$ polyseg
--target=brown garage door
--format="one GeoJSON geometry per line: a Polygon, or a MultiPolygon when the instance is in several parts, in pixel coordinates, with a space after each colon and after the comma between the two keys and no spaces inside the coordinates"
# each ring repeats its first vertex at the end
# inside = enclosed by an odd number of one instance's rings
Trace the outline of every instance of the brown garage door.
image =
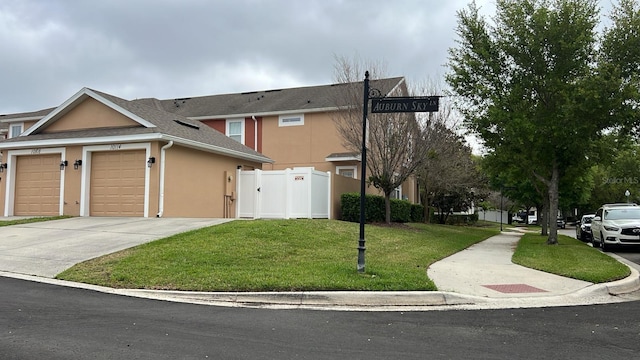
{"type": "Polygon", "coordinates": [[[16,174],[15,193],[14,214],[24,216],[55,216],[60,214],[60,168],[61,154],[47,155],[18,156],[16,159],[16,174]]]}
{"type": "Polygon", "coordinates": [[[99,152],[92,153],[90,189],[90,216],[144,216],[144,201],[146,158],[146,152],[142,150],[129,151],[99,152]]]}

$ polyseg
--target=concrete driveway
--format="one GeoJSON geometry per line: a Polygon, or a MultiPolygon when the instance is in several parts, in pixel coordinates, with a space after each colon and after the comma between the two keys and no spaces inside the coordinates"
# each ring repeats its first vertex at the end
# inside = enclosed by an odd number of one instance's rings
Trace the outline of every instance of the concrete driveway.
{"type": "Polygon", "coordinates": [[[234,219],[195,219],[173,218],[116,218],[94,217],[79,217],[73,218],[29,224],[0,227],[0,271],[10,272],[52,278],[64,270],[80,262],[155,240],[179,233],[227,222],[234,219]]]}

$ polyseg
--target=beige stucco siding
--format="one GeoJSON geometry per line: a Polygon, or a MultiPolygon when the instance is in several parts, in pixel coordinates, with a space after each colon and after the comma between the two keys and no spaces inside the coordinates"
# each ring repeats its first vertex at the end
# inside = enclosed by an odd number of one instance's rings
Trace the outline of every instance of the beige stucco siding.
{"type": "Polygon", "coordinates": [[[42,130],[41,133],[50,133],[66,131],[99,128],[129,127],[142,126],[136,122],[103,104],[89,97],[62,117],[42,130]]]}
{"type": "Polygon", "coordinates": [[[271,165],[266,165],[265,169],[279,170],[301,166],[306,167],[313,166],[316,170],[335,172],[335,164],[324,160],[330,153],[338,153],[347,151],[342,145],[340,136],[336,129],[332,119],[328,113],[312,113],[304,115],[304,125],[294,126],[279,126],[278,116],[263,117],[262,146],[263,154],[276,161],[271,165]]]}
{"type": "MultiPolygon", "coordinates": [[[[235,195],[235,176],[237,166],[249,166],[261,169],[261,164],[248,162],[215,154],[203,152],[180,146],[175,145],[166,151],[164,211],[163,216],[168,217],[205,217],[220,218],[225,216],[225,199],[225,195],[235,195]]],[[[229,210],[232,217],[235,216],[235,204],[230,202],[231,206],[229,210]]]]}

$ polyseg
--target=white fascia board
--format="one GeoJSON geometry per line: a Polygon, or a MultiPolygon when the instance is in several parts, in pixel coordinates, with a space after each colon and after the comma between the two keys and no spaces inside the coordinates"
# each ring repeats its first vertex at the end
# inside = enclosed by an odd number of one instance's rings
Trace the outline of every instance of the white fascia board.
{"type": "Polygon", "coordinates": [[[402,84],[405,82],[405,78],[403,77],[386,95],[384,96],[389,96],[389,95],[394,93],[401,85],[402,84]]]}
{"type": "Polygon", "coordinates": [[[325,158],[325,161],[330,162],[350,161],[361,161],[361,157],[359,154],[358,156],[340,157],[329,157],[325,158]]]}
{"type": "Polygon", "coordinates": [[[238,118],[245,118],[253,116],[263,116],[261,117],[270,116],[313,113],[337,111],[341,109],[337,107],[327,107],[325,108],[305,109],[289,110],[283,111],[261,112],[250,113],[232,114],[216,114],[204,116],[192,117],[187,117],[188,119],[193,120],[206,120],[215,119],[238,118]]]}
{"type": "Polygon", "coordinates": [[[53,139],[28,141],[12,142],[0,142],[0,150],[5,149],[41,148],[45,147],[60,146],[87,145],[101,144],[124,143],[160,140],[162,139],[161,134],[155,133],[143,134],[134,135],[116,136],[94,137],[83,138],[53,139]]]}
{"type": "Polygon", "coordinates": [[[164,134],[154,133],[146,134],[116,136],[80,138],[39,140],[15,142],[0,142],[0,150],[5,149],[10,149],[41,148],[57,146],[90,145],[157,141],[162,140],[173,141],[178,144],[197,149],[237,158],[263,163],[273,163],[274,161],[264,156],[248,154],[214,145],[208,144],[164,134]]]}
{"type": "Polygon", "coordinates": [[[77,105],[88,97],[90,97],[114,110],[146,127],[156,127],[155,125],[124,109],[85,87],[63,103],[29,129],[21,134],[20,136],[28,136],[70,107],[77,105]]]}
{"type": "Polygon", "coordinates": [[[169,135],[162,135],[162,140],[173,141],[177,144],[197,149],[241,159],[263,163],[272,163],[275,161],[267,157],[249,154],[244,153],[239,151],[233,150],[218,146],[199,142],[182,138],[169,135]]]}

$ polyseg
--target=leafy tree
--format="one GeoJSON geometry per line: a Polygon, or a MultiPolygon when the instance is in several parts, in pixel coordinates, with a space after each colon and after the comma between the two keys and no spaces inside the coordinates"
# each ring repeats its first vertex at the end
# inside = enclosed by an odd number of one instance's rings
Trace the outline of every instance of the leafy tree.
{"type": "Polygon", "coordinates": [[[463,211],[468,209],[474,199],[474,195],[478,195],[485,184],[477,169],[477,165],[474,161],[471,149],[465,142],[463,138],[448,127],[444,121],[439,121],[435,118],[427,121],[424,127],[425,139],[427,143],[427,156],[417,171],[417,176],[420,188],[421,201],[425,206],[425,222],[430,220],[429,210],[432,205],[437,207],[440,215],[439,222],[444,223],[451,209],[455,211],[463,211]]]}
{"type": "MultiPolygon", "coordinates": [[[[473,3],[466,9],[458,12],[458,47],[450,49],[448,82],[461,99],[459,106],[468,127],[479,135],[490,155],[497,157],[508,167],[513,166],[523,173],[521,181],[528,181],[544,193],[542,199],[549,215],[558,212],[560,184],[565,181],[572,167],[587,167],[591,159],[596,157],[598,140],[609,130],[628,126],[633,116],[617,116],[629,113],[629,92],[622,81],[621,70],[596,53],[599,45],[596,30],[598,19],[597,0],[496,0],[496,16],[491,24],[479,14],[477,5],[473,3]]],[[[557,244],[557,226],[555,221],[549,221],[548,244],[557,244]]]]}

